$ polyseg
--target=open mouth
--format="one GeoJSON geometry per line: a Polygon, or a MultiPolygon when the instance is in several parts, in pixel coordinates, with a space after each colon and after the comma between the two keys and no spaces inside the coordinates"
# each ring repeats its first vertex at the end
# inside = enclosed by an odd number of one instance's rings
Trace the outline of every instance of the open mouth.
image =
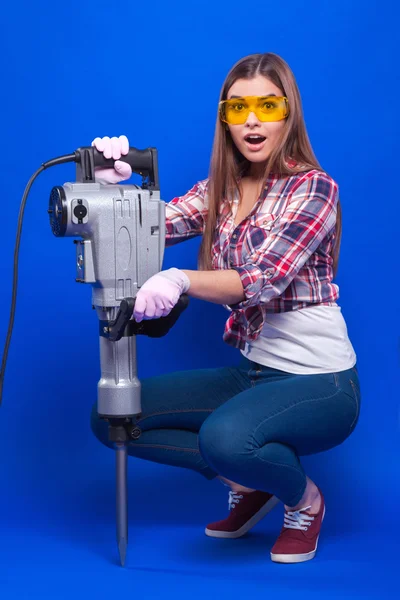
{"type": "Polygon", "coordinates": [[[250,135],[246,135],[244,139],[245,139],[246,142],[253,145],[257,145],[263,143],[266,139],[266,137],[254,134],[248,134],[250,135]]]}

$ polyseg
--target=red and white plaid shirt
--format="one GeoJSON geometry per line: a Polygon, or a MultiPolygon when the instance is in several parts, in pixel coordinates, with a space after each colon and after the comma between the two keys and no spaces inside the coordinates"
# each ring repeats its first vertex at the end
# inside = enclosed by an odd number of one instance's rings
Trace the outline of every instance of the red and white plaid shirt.
{"type": "MultiPolygon", "coordinates": [[[[245,349],[245,343],[257,339],[263,328],[265,314],[297,310],[312,305],[335,305],[339,295],[338,285],[332,283],[333,275],[333,262],[330,254],[334,240],[338,197],[338,184],[324,172],[312,170],[307,172],[285,177],[271,176],[251,213],[239,224],[235,226],[234,221],[238,206],[238,198],[223,201],[217,224],[212,253],[212,264],[214,269],[234,269],[239,273],[245,294],[245,301],[226,307],[232,312],[226,323],[223,339],[229,344],[240,349],[245,349]]],[[[207,193],[208,179],[198,183],[184,196],[175,198],[166,206],[166,245],[169,246],[202,234],[207,216],[207,193]]]]}

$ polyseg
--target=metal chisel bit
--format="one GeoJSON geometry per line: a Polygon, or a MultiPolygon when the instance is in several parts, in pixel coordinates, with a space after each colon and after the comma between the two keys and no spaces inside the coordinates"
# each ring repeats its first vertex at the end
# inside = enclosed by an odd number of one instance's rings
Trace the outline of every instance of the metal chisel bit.
{"type": "Polygon", "coordinates": [[[118,444],[116,450],[116,515],[117,541],[120,560],[122,567],[125,563],[128,541],[128,501],[127,478],[127,456],[128,458],[127,447],[125,444],[118,444]]]}

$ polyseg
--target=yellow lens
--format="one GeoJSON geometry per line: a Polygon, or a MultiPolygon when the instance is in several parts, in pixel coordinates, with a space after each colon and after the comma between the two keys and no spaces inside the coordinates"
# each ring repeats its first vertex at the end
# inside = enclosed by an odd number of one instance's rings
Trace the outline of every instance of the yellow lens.
{"type": "Polygon", "coordinates": [[[267,96],[262,97],[252,96],[224,100],[220,104],[220,116],[222,121],[232,125],[244,124],[247,120],[250,113],[253,112],[261,122],[272,122],[285,119],[289,113],[289,109],[288,102],[286,97],[267,96]]]}
{"type": "Polygon", "coordinates": [[[262,97],[258,98],[257,105],[254,111],[258,119],[263,122],[272,122],[281,120],[285,118],[288,114],[288,109],[287,99],[284,97],[277,97],[271,96],[269,97],[262,97]]]}
{"type": "Polygon", "coordinates": [[[225,106],[225,113],[226,121],[230,124],[244,124],[248,117],[250,111],[248,106],[244,98],[234,99],[226,101],[225,106]]]}

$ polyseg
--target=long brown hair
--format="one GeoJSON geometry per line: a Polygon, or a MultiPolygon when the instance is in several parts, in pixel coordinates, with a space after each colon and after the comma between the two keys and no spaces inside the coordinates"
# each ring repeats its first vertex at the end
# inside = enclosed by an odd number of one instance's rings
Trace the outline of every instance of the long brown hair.
{"type": "MultiPolygon", "coordinates": [[[[229,72],[220,92],[220,101],[226,99],[229,90],[237,79],[251,79],[259,75],[264,76],[280,88],[288,99],[290,111],[278,143],[267,160],[264,176],[264,182],[272,170],[284,176],[315,169],[322,170],[313,152],[306,129],[299,90],[293,73],[287,63],[280,57],[272,52],[247,56],[236,63],[229,72]],[[295,160],[296,166],[290,166],[287,162],[289,158],[295,160]]],[[[237,149],[228,130],[217,115],[216,126],[210,168],[208,191],[208,214],[199,253],[199,265],[201,269],[211,270],[211,255],[216,226],[222,200],[236,192],[240,194],[238,178],[246,172],[250,164],[237,149]]],[[[341,235],[341,207],[339,202],[337,208],[336,235],[331,255],[333,259],[333,271],[336,276],[338,263],[341,235]]]]}

